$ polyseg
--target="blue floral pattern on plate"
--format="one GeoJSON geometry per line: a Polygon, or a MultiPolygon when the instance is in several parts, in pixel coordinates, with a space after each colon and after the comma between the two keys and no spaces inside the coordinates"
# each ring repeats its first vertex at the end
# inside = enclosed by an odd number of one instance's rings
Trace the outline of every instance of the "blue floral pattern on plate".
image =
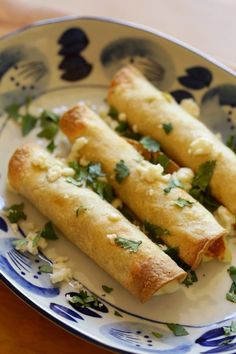
{"type": "MultiPolygon", "coordinates": [[[[12,102],[23,103],[27,96],[33,97],[36,103],[38,99],[41,104],[51,104],[52,99],[64,104],[64,99],[71,103],[71,96],[75,103],[78,97],[90,99],[90,94],[101,103],[104,98],[104,90],[108,85],[109,81],[116,70],[127,63],[131,63],[139,68],[153,84],[171,93],[178,103],[187,98],[192,98],[199,103],[204,121],[216,132],[221,132],[225,140],[235,129],[236,85],[234,76],[202,57],[160,35],[127,25],[94,19],[75,19],[31,27],[19,35],[10,36],[0,42],[0,60],[3,64],[0,68],[0,113],[12,102]]],[[[218,319],[201,324],[185,323],[190,335],[183,337],[175,337],[165,324],[171,322],[159,317],[158,312],[155,319],[150,314],[156,310],[150,306],[150,313],[143,315],[139,308],[131,306],[127,294],[117,289],[110,295],[102,294],[98,287],[94,290],[93,284],[98,278],[111,280],[100,274],[101,270],[89,264],[85,278],[82,271],[83,284],[89,293],[98,296],[99,305],[81,306],[68,300],[68,295],[74,296],[79,293],[70,284],[62,287],[52,286],[48,274],[42,274],[39,269],[40,265],[50,262],[43,254],[32,256],[16,251],[12,245],[14,238],[10,227],[5,217],[0,217],[0,276],[28,301],[66,328],[97,343],[122,352],[179,354],[186,353],[221,353],[226,352],[235,353],[236,349],[235,335],[225,336],[223,326],[229,325],[235,317],[235,310],[230,308],[218,319]],[[117,302],[116,292],[119,292],[130,304],[117,302]],[[161,338],[154,336],[156,332],[163,334],[161,338]],[[88,281],[91,276],[92,282],[88,281]]],[[[11,126],[6,118],[0,120],[0,150],[7,149],[0,164],[0,194],[0,209],[9,204],[9,197],[5,190],[6,167],[8,159],[15,147],[22,143],[22,138],[14,138],[9,146],[9,140],[17,128],[11,126]]],[[[173,322],[182,324],[178,311],[173,316],[173,322]]],[[[24,237],[24,233],[20,228],[17,237],[24,237]]]]}

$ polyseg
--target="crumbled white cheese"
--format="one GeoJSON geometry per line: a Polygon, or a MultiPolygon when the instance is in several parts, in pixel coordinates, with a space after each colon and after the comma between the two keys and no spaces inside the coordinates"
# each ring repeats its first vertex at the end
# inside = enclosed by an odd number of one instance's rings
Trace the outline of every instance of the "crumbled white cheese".
{"type": "Polygon", "coordinates": [[[53,284],[64,281],[69,282],[72,278],[72,269],[67,266],[66,266],[64,262],[57,262],[59,263],[54,263],[52,267],[52,274],[50,274],[50,279],[53,284]]]}
{"type": "Polygon", "coordinates": [[[32,165],[35,167],[37,167],[42,170],[47,170],[49,166],[48,167],[48,162],[45,155],[44,154],[44,153],[39,152],[33,156],[32,161],[32,165]]]}
{"type": "Polygon", "coordinates": [[[183,185],[185,190],[189,191],[191,189],[192,185],[192,181],[194,177],[194,173],[191,168],[187,168],[183,167],[185,168],[181,168],[177,171],[173,173],[173,176],[177,178],[183,185]]]}
{"type": "Polygon", "coordinates": [[[85,137],[80,137],[76,139],[73,145],[70,153],[68,157],[68,161],[74,161],[78,159],[80,151],[88,142],[88,139],[85,137]]]}
{"type": "Polygon", "coordinates": [[[37,255],[39,249],[44,249],[47,247],[47,243],[45,239],[40,236],[38,232],[29,232],[26,238],[23,240],[27,241],[23,243],[23,242],[16,243],[15,247],[16,249],[17,250],[21,252],[26,252],[27,251],[33,255],[37,255]]]}
{"type": "Polygon", "coordinates": [[[113,119],[108,115],[106,116],[104,116],[103,119],[114,131],[116,129],[119,123],[117,123],[119,122],[113,119]]]}
{"type": "Polygon", "coordinates": [[[62,176],[68,177],[69,176],[74,176],[75,172],[74,169],[73,169],[69,167],[64,167],[62,170],[62,176]]]}
{"type": "Polygon", "coordinates": [[[196,139],[190,144],[190,146],[188,152],[191,155],[197,156],[200,155],[207,155],[211,153],[213,149],[213,142],[206,137],[200,137],[196,139]]]}
{"type": "Polygon", "coordinates": [[[108,214],[108,219],[113,222],[116,222],[120,220],[121,218],[119,214],[113,213],[109,215],[108,214]]]}
{"type": "Polygon", "coordinates": [[[222,142],[223,141],[222,134],[219,132],[215,134],[216,138],[220,141],[222,142]]]}
{"type": "Polygon", "coordinates": [[[126,121],[127,119],[126,113],[121,113],[123,112],[119,113],[118,118],[119,121],[126,121]]]}
{"type": "Polygon", "coordinates": [[[156,181],[163,181],[167,182],[168,181],[170,176],[168,175],[163,175],[164,170],[162,166],[160,164],[154,165],[144,160],[137,166],[137,171],[140,176],[141,179],[149,183],[153,183],[156,181]]]}
{"type": "MultiPolygon", "coordinates": [[[[71,286],[76,290],[80,291],[84,289],[84,286],[77,280],[71,280],[70,283],[71,286]]],[[[66,297],[68,296],[67,294],[66,297]]]]}
{"type": "Polygon", "coordinates": [[[17,234],[18,232],[18,224],[16,223],[11,223],[10,226],[11,224],[11,228],[14,234],[17,234]]]}
{"type": "Polygon", "coordinates": [[[114,239],[118,238],[117,237],[117,235],[115,234],[108,234],[106,235],[107,237],[111,242],[112,243],[114,243],[114,239]]]}
{"type": "Polygon", "coordinates": [[[197,118],[199,117],[200,113],[200,109],[197,103],[191,98],[185,98],[187,99],[183,99],[180,104],[183,109],[185,110],[190,114],[197,118]]]}
{"type": "Polygon", "coordinates": [[[214,213],[214,215],[216,219],[219,223],[222,226],[226,229],[230,237],[231,236],[236,236],[236,231],[235,227],[236,221],[236,216],[235,216],[226,208],[224,206],[220,206],[214,213]]]}
{"type": "Polygon", "coordinates": [[[119,198],[115,198],[111,203],[114,208],[119,209],[117,208],[122,208],[123,204],[121,200],[119,198]]]}
{"type": "Polygon", "coordinates": [[[54,182],[62,176],[62,168],[60,166],[56,165],[55,165],[51,167],[50,167],[47,173],[47,178],[49,182],[54,182]]]}

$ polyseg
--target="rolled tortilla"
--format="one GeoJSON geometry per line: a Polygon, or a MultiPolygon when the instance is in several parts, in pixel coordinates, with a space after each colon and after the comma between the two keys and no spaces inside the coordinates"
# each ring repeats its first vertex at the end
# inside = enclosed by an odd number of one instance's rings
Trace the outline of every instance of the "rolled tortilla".
{"type": "Polygon", "coordinates": [[[37,209],[54,223],[62,232],[65,236],[98,264],[102,268],[142,301],[146,301],[160,289],[172,282],[184,280],[186,273],[168,256],[144,234],[132,224],[118,211],[89,189],[76,186],[67,182],[64,176],[59,176],[55,181],[50,182],[52,174],[49,170],[59,166],[62,172],[64,167],[60,162],[38,146],[29,144],[15,151],[9,163],[8,179],[12,187],[31,202],[37,209]],[[123,248],[114,242],[116,235],[132,241],[141,242],[136,253],[123,248]],[[78,208],[82,208],[81,212],[77,214],[78,208]]]}
{"type": "Polygon", "coordinates": [[[212,195],[228,208],[236,216],[236,155],[226,146],[201,122],[195,118],[181,107],[169,94],[163,93],[146,80],[146,79],[138,70],[131,66],[122,69],[116,74],[111,83],[108,98],[109,104],[115,107],[118,111],[126,113],[127,120],[131,126],[135,125],[137,130],[141,133],[157,139],[160,143],[163,149],[171,158],[182,166],[191,167],[195,172],[201,164],[210,160],[216,160],[216,165],[210,184],[212,195]],[[168,124],[171,123],[173,128],[168,135],[163,128],[163,124],[168,124]]]}
{"type": "Polygon", "coordinates": [[[80,145],[80,149],[79,153],[88,161],[100,161],[107,175],[111,184],[119,196],[126,204],[143,222],[147,222],[166,230],[160,236],[168,246],[178,248],[180,257],[185,262],[195,269],[202,259],[203,255],[209,250],[210,254],[216,256],[224,252],[225,246],[222,238],[225,234],[225,230],[218,224],[210,212],[209,212],[185,191],[179,188],[174,188],[168,193],[163,192],[167,185],[170,175],[162,175],[161,165],[156,166],[147,161],[144,161],[142,157],[131,144],[117,134],[98,116],[86,106],[78,104],[63,115],[60,124],[62,131],[67,135],[71,142],[74,142],[76,138],[83,137],[84,145],[78,144],[81,140],[76,140],[76,144],[80,145]],[[122,159],[129,170],[129,174],[120,184],[115,177],[115,172],[116,164],[122,159]],[[175,204],[179,197],[194,203],[189,207],[180,208],[175,204]],[[218,239],[218,245],[216,248],[213,244],[218,239]],[[214,250],[210,249],[212,245],[214,250]]]}

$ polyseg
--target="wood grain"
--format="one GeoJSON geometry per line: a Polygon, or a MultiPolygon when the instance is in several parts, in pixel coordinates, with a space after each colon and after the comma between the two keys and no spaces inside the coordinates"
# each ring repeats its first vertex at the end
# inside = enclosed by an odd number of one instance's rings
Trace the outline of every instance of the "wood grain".
{"type": "Polygon", "coordinates": [[[112,352],[97,347],[65,331],[44,317],[25,303],[10,290],[6,286],[1,280],[0,283],[0,354],[47,354],[51,353],[66,354],[78,353],[85,354],[107,354],[112,352]]]}

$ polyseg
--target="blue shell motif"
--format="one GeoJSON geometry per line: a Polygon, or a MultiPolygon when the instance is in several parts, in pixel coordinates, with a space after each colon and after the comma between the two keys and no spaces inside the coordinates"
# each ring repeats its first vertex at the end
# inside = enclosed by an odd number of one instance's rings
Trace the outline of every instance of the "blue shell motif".
{"type": "Polygon", "coordinates": [[[111,79],[115,72],[126,65],[130,63],[136,67],[156,86],[165,90],[170,87],[175,78],[175,68],[171,58],[163,48],[150,40],[139,38],[134,38],[123,38],[112,42],[103,49],[100,58],[100,60],[109,79],[111,79]]]}
{"type": "Polygon", "coordinates": [[[236,337],[236,335],[230,335],[226,336],[224,333],[223,327],[219,327],[219,328],[212,329],[206,332],[197,339],[196,342],[198,344],[205,347],[213,347],[212,349],[205,351],[201,352],[204,353],[223,353],[235,349],[234,354],[236,351],[236,342],[232,343],[231,343],[236,337]]]}
{"type": "Polygon", "coordinates": [[[63,57],[63,58],[58,67],[64,73],[61,75],[61,79],[71,82],[81,80],[87,77],[90,73],[92,69],[92,64],[89,63],[81,54],[89,44],[89,40],[86,34],[82,29],[78,28],[70,28],[63,33],[57,42],[62,46],[58,54],[63,57]]]}
{"type": "Polygon", "coordinates": [[[48,83],[49,75],[49,69],[46,57],[42,54],[40,50],[34,47],[21,45],[7,48],[0,52],[0,63],[4,63],[0,67],[0,110],[2,110],[13,102],[24,103],[26,97],[33,96],[45,89],[48,83]],[[5,87],[7,87],[7,91],[5,92],[5,87]]]}
{"type": "Polygon", "coordinates": [[[39,256],[30,258],[26,255],[16,251],[12,244],[13,238],[7,237],[9,238],[0,238],[0,269],[13,281],[17,283],[25,289],[35,294],[45,297],[54,297],[60,294],[60,289],[52,286],[46,274],[42,274],[38,271],[40,263],[42,263],[42,260],[39,256]],[[43,281],[44,287],[42,284],[40,277],[43,277],[43,281]]]}

